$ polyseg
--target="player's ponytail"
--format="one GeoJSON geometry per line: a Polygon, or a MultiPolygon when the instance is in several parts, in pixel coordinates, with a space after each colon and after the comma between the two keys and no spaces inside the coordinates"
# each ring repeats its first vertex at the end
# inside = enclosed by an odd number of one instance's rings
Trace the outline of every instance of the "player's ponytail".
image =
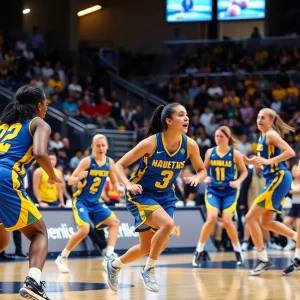
{"type": "Polygon", "coordinates": [[[272,119],[273,123],[272,127],[277,130],[277,131],[281,137],[284,137],[285,134],[287,134],[292,131],[293,132],[295,132],[295,128],[292,127],[285,123],[277,113],[273,110],[269,108],[264,108],[261,110],[267,112],[270,118],[272,119]]]}
{"type": "Polygon", "coordinates": [[[165,106],[161,105],[156,108],[150,120],[149,125],[149,129],[146,136],[148,137],[159,132],[161,132],[167,130],[168,126],[166,120],[168,118],[172,119],[173,109],[177,106],[181,104],[177,103],[170,103],[165,106]]]}
{"type": "Polygon", "coordinates": [[[23,123],[27,121],[27,120],[36,116],[36,105],[41,102],[45,101],[45,96],[43,90],[39,88],[36,88],[25,85],[17,90],[17,91],[12,102],[7,105],[1,115],[0,120],[0,124],[6,123],[19,122],[23,123]]]}
{"type": "Polygon", "coordinates": [[[217,129],[218,130],[220,131],[229,139],[228,144],[234,148],[238,147],[239,141],[236,137],[232,135],[230,128],[226,126],[222,126],[217,129]]]}

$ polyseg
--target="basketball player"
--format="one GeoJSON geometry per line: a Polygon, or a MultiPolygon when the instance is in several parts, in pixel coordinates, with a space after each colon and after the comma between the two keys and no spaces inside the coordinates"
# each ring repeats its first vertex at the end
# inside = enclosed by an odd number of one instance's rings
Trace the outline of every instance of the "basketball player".
{"type": "MultiPolygon", "coordinates": [[[[295,270],[299,270],[300,268],[300,222],[297,222],[297,231],[298,234],[296,243],[295,256],[292,258],[290,266],[287,267],[283,272],[284,275],[288,275],[293,273],[295,270]]],[[[300,187],[299,183],[300,173],[300,159],[296,170],[294,170],[295,176],[294,174],[295,179],[293,183],[295,188],[292,190],[294,191],[293,196],[299,200],[300,196],[300,187]]],[[[300,219],[298,217],[297,221],[300,219]]]]}
{"type": "Polygon", "coordinates": [[[140,243],[132,247],[122,256],[112,261],[106,261],[105,266],[108,276],[108,284],[113,291],[118,291],[118,273],[124,265],[137,260],[145,255],[149,254],[146,264],[140,274],[146,289],[155,292],[159,292],[159,287],[156,281],[154,269],[160,255],[166,246],[174,226],[173,218],[177,199],[174,192],[173,185],[179,173],[183,168],[186,160],[190,158],[197,175],[184,178],[186,183],[195,186],[205,178],[207,174],[196,142],[185,135],[188,129],[189,121],[186,110],[183,106],[177,103],[172,103],[165,106],[161,105],[154,112],[150,121],[149,136],[121,158],[116,165],[117,173],[127,190],[126,206],[134,217],[136,229],[139,234],[140,243]],[[134,176],[128,181],[125,172],[125,167],[131,164],[140,158],[140,164],[134,176]]]}
{"type": "Polygon", "coordinates": [[[256,267],[248,273],[251,275],[258,275],[273,267],[272,261],[270,260],[264,247],[264,243],[259,221],[260,220],[262,227],[266,229],[295,240],[297,239],[297,233],[292,230],[285,225],[277,221],[273,220],[274,212],[280,213],[286,196],[291,187],[292,179],[291,174],[287,168],[285,161],[293,157],[295,153],[288,143],[284,141],[282,137],[295,129],[284,123],[274,110],[267,108],[263,108],[259,113],[257,119],[257,124],[258,128],[261,132],[257,147],[257,155],[251,158],[243,157],[246,164],[252,164],[256,167],[262,167],[264,177],[266,178],[266,185],[255,200],[246,216],[246,221],[248,225],[252,240],[257,250],[258,260],[256,267]]]}
{"type": "Polygon", "coordinates": [[[49,299],[43,289],[44,282],[41,282],[41,274],[46,258],[48,250],[48,237],[46,227],[42,219],[42,216],[25,191],[23,184],[23,180],[27,170],[35,159],[48,175],[51,183],[61,183],[61,181],[56,175],[53,169],[47,153],[48,140],[51,133],[49,125],[42,120],[46,114],[47,108],[47,104],[44,92],[40,88],[36,88],[28,86],[22,86],[16,93],[12,102],[6,106],[0,118],[0,223],[0,252],[4,250],[9,242],[9,231],[19,230],[30,240],[29,257],[29,265],[30,269],[23,286],[19,291],[21,296],[28,299],[49,299]]]}
{"type": "Polygon", "coordinates": [[[79,185],[73,196],[73,211],[76,223],[79,230],[71,236],[65,248],[57,258],[56,263],[60,272],[67,273],[69,272],[67,259],[70,253],[88,234],[90,230],[90,219],[95,225],[96,229],[100,230],[109,227],[109,233],[107,241],[107,251],[104,260],[112,259],[118,256],[114,253],[114,249],[118,236],[118,231],[120,222],[115,215],[100,198],[107,177],[109,177],[115,189],[120,190],[114,168],[114,161],[106,155],[108,147],[107,139],[104,135],[98,134],[93,137],[92,148],[92,154],[82,160],[67,181],[71,185],[79,185]]]}
{"type": "MultiPolygon", "coordinates": [[[[41,208],[42,207],[57,206],[64,207],[63,188],[63,183],[57,184],[52,184],[49,182],[49,178],[46,172],[42,168],[38,168],[34,171],[33,178],[33,190],[36,198],[41,208]]],[[[55,152],[48,153],[52,166],[57,177],[64,181],[61,171],[56,168],[55,167],[57,163],[57,158],[55,152]]]]}
{"type": "Polygon", "coordinates": [[[236,212],[237,199],[238,199],[240,186],[247,176],[248,172],[240,152],[234,148],[238,145],[238,140],[233,137],[228,126],[222,126],[215,132],[215,141],[217,146],[207,150],[204,163],[207,170],[210,168],[209,175],[204,181],[207,185],[205,200],[207,211],[207,219],[201,230],[200,239],[197,246],[192,265],[196,267],[201,267],[201,262],[209,259],[208,253],[204,250],[206,241],[207,241],[217,221],[219,212],[221,213],[224,226],[231,241],[236,255],[237,262],[237,266],[242,266],[244,261],[236,227],[233,221],[233,216],[236,212]],[[238,178],[238,170],[241,172],[238,178]]]}

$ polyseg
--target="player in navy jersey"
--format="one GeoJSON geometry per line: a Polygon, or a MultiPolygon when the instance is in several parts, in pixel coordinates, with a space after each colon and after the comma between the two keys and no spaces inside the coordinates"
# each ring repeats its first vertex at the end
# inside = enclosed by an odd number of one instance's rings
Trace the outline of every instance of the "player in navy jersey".
{"type": "Polygon", "coordinates": [[[177,200],[173,185],[186,160],[190,159],[197,173],[195,176],[184,178],[186,183],[195,186],[207,176],[197,143],[185,135],[188,129],[189,119],[185,108],[177,103],[172,103],[165,106],[160,106],[156,108],[150,121],[150,126],[147,138],[141,142],[116,163],[116,170],[119,177],[126,187],[127,193],[126,204],[135,219],[136,230],[139,234],[140,243],[132,247],[123,255],[113,261],[104,262],[108,277],[108,284],[113,291],[118,291],[118,273],[124,265],[137,260],[145,255],[149,254],[146,264],[140,275],[144,285],[149,291],[158,292],[159,288],[155,278],[154,269],[161,252],[165,249],[174,225],[173,217],[177,200]],[[139,167],[134,176],[128,181],[124,168],[137,160],[140,159],[139,167]]]}
{"type": "Polygon", "coordinates": [[[286,165],[285,161],[293,157],[295,153],[288,143],[282,137],[294,129],[282,121],[275,111],[266,107],[259,112],[257,119],[257,124],[258,128],[261,132],[257,147],[257,155],[251,158],[243,157],[246,164],[252,164],[256,167],[262,167],[263,175],[266,180],[266,185],[255,200],[246,216],[246,221],[248,225],[252,240],[257,250],[258,260],[256,267],[248,273],[251,275],[258,275],[267,270],[273,267],[273,263],[269,258],[264,247],[263,237],[259,222],[260,222],[263,228],[284,236],[297,240],[297,233],[292,230],[282,223],[277,221],[273,220],[274,212],[280,213],[287,194],[291,188],[292,181],[292,177],[286,165]]]}
{"type": "MultiPolygon", "coordinates": [[[[296,243],[295,256],[292,258],[291,263],[288,267],[283,270],[283,274],[286,275],[292,274],[295,270],[300,270],[300,222],[298,222],[297,225],[297,238],[296,243]]],[[[297,168],[295,172],[295,177],[300,177],[300,160],[299,160],[297,168]]],[[[294,193],[299,196],[299,190],[294,190],[294,193]]]]}
{"type": "Polygon", "coordinates": [[[233,148],[238,145],[238,140],[233,137],[230,130],[227,126],[222,126],[216,130],[215,137],[216,147],[207,150],[204,163],[207,170],[209,169],[209,175],[204,181],[207,185],[205,200],[207,211],[207,218],[205,223],[202,228],[199,241],[197,247],[193,260],[192,265],[196,267],[201,267],[201,262],[209,259],[208,253],[204,250],[205,244],[211,233],[218,218],[218,214],[221,213],[224,226],[231,241],[235,252],[238,266],[244,265],[243,256],[239,241],[236,227],[232,220],[233,216],[236,212],[237,199],[239,195],[239,189],[241,184],[247,176],[248,172],[240,152],[233,148]],[[238,177],[238,170],[241,172],[238,177]]]}
{"type": "Polygon", "coordinates": [[[9,231],[19,230],[30,240],[29,257],[29,272],[23,286],[20,290],[20,295],[25,298],[36,299],[49,299],[46,295],[43,289],[44,282],[41,282],[41,274],[46,258],[48,250],[48,237],[46,227],[42,219],[42,216],[27,194],[24,188],[23,181],[27,171],[35,159],[48,175],[51,183],[61,183],[60,179],[56,176],[47,153],[48,140],[51,133],[49,125],[42,120],[46,114],[47,108],[47,104],[44,92],[41,89],[28,86],[22,86],[16,93],[12,102],[6,106],[0,118],[0,228],[0,253],[4,250],[9,242],[9,231]]]}
{"type": "Polygon", "coordinates": [[[120,222],[112,211],[107,206],[101,198],[102,191],[107,177],[109,177],[115,189],[120,190],[119,184],[114,169],[114,161],[106,155],[108,145],[105,135],[98,134],[94,136],[92,144],[92,154],[81,161],[68,180],[69,185],[78,186],[73,195],[73,210],[75,221],[79,230],[71,236],[65,248],[55,261],[60,272],[67,273],[69,270],[67,259],[70,253],[88,234],[90,230],[90,219],[94,224],[96,229],[100,230],[109,227],[109,232],[107,242],[107,251],[104,260],[112,259],[118,256],[114,253],[114,249],[118,236],[118,231],[120,222]]]}

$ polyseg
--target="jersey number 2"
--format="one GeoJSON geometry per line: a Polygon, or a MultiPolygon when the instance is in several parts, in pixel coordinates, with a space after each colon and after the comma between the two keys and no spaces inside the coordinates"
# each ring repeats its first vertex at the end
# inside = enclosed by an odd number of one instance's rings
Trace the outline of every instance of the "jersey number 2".
{"type": "Polygon", "coordinates": [[[225,168],[221,167],[218,167],[215,169],[216,173],[216,177],[217,181],[224,181],[225,179],[225,168]]]}
{"type": "Polygon", "coordinates": [[[99,186],[101,182],[101,178],[100,177],[96,177],[95,179],[94,177],[93,183],[90,188],[90,192],[94,194],[98,192],[99,186]]]}
{"type": "Polygon", "coordinates": [[[174,172],[172,171],[165,170],[161,172],[161,174],[164,178],[163,177],[162,182],[156,181],[155,183],[155,187],[158,188],[163,189],[167,187],[169,183],[173,176],[174,172]]]}
{"type": "Polygon", "coordinates": [[[10,126],[8,124],[4,124],[0,125],[0,142],[1,140],[0,147],[0,153],[7,153],[11,146],[11,144],[3,142],[8,141],[14,139],[19,133],[22,127],[22,124],[18,123],[16,123],[10,126]],[[5,137],[3,136],[6,135],[5,137]]]}

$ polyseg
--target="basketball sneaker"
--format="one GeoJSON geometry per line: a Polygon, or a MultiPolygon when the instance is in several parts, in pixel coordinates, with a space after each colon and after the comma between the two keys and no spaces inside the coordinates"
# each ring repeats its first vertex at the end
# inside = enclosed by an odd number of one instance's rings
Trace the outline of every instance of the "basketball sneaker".
{"type": "Polygon", "coordinates": [[[243,266],[244,264],[244,260],[242,250],[238,251],[235,251],[236,258],[237,264],[237,266],[243,266]]]}
{"type": "Polygon", "coordinates": [[[201,267],[201,262],[205,261],[209,261],[211,260],[207,251],[203,250],[204,251],[198,252],[196,251],[194,255],[193,262],[192,260],[192,265],[195,267],[201,267]]]}
{"type": "Polygon", "coordinates": [[[117,253],[113,252],[112,254],[108,256],[106,255],[104,255],[102,265],[104,268],[105,261],[112,260],[113,260],[119,257],[119,255],[117,253]]]}
{"type": "Polygon", "coordinates": [[[69,273],[70,269],[69,271],[68,262],[68,258],[65,258],[60,255],[56,258],[55,262],[58,267],[59,271],[63,273],[69,273]]]}
{"type": "Polygon", "coordinates": [[[143,281],[144,287],[150,291],[155,292],[159,292],[159,286],[156,281],[155,274],[155,269],[153,268],[148,269],[150,270],[142,270],[141,273],[141,278],[143,281]]]}
{"type": "Polygon", "coordinates": [[[295,271],[300,269],[300,259],[295,257],[293,258],[292,258],[290,266],[289,266],[285,269],[283,271],[283,275],[287,275],[291,274],[295,271]]]}
{"type": "Polygon", "coordinates": [[[118,290],[118,275],[121,269],[119,268],[114,268],[112,265],[112,260],[105,260],[103,261],[104,265],[103,264],[104,268],[107,274],[107,282],[109,286],[113,291],[117,292],[118,290]]]}
{"type": "Polygon", "coordinates": [[[267,262],[264,262],[260,260],[257,261],[256,267],[252,270],[249,271],[249,275],[251,276],[255,276],[259,275],[264,272],[270,269],[274,266],[272,260],[271,262],[270,257],[267,262]]]}
{"type": "Polygon", "coordinates": [[[47,296],[43,289],[44,286],[45,288],[45,282],[43,281],[39,284],[32,278],[28,276],[27,276],[25,281],[22,287],[19,292],[21,296],[27,299],[36,300],[50,300],[47,296]]]}

